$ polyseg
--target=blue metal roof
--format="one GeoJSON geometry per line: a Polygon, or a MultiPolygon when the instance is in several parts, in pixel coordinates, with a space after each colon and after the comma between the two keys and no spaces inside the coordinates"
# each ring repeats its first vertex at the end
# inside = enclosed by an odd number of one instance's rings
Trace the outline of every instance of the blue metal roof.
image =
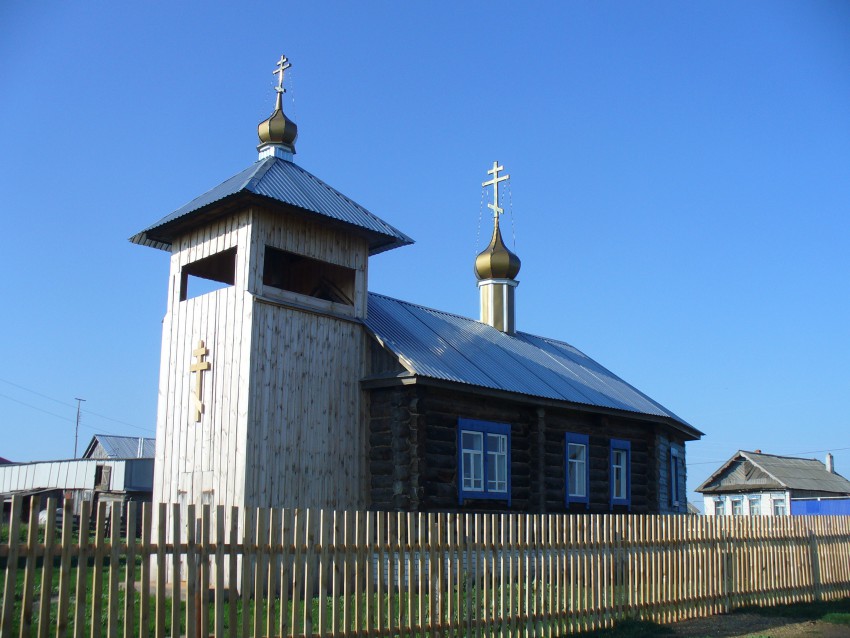
{"type": "Polygon", "coordinates": [[[85,457],[93,452],[97,444],[101,445],[107,458],[116,458],[120,459],[133,458],[155,458],[155,438],[135,437],[115,435],[95,434],[82,457],[85,457]]]}
{"type": "Polygon", "coordinates": [[[543,398],[668,418],[677,421],[699,435],[689,424],[569,344],[520,332],[510,335],[475,320],[427,308],[370,292],[366,326],[386,348],[393,352],[413,375],[543,398]]]}
{"type": "Polygon", "coordinates": [[[364,231],[369,241],[371,254],[413,243],[412,239],[294,163],[277,157],[269,157],[259,161],[130,238],[132,242],[169,251],[172,239],[171,226],[180,221],[181,225],[199,213],[226,199],[241,194],[252,194],[356,227],[364,231]]]}

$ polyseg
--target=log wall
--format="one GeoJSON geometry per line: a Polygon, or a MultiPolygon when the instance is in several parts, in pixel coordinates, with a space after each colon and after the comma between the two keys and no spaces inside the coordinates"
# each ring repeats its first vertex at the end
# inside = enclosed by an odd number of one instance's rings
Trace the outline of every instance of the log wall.
{"type": "Polygon", "coordinates": [[[372,507],[403,511],[488,511],[604,513],[608,512],[671,513],[669,494],[669,451],[672,444],[680,450],[682,494],[678,511],[685,511],[684,474],[684,441],[676,438],[667,426],[615,416],[539,406],[535,404],[481,397],[465,392],[411,385],[372,390],[369,423],[369,457],[372,507]],[[511,506],[500,500],[471,500],[459,505],[457,431],[459,417],[511,424],[511,506]],[[565,436],[567,432],[589,435],[590,504],[565,504],[565,436]],[[613,437],[631,442],[631,507],[610,505],[610,441],[613,437]]]}

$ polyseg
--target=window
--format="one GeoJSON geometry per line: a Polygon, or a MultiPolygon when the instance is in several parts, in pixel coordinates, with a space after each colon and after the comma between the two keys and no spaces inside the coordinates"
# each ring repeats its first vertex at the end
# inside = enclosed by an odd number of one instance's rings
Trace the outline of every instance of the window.
{"type": "Polygon", "coordinates": [[[725,512],[724,509],[724,502],[722,498],[717,498],[714,502],[714,512],[715,516],[723,516],[725,512]]]}
{"type": "Polygon", "coordinates": [[[610,443],[611,448],[610,459],[611,505],[623,505],[630,506],[630,442],[624,440],[612,439],[610,443]]]}
{"type": "Polygon", "coordinates": [[[285,251],[266,245],[263,269],[263,285],[345,305],[353,305],[355,289],[355,271],[352,269],[285,251]]]}
{"type": "Polygon", "coordinates": [[[507,500],[510,506],[510,424],[505,424],[466,419],[460,419],[458,432],[459,440],[459,499],[461,504],[467,499],[498,499],[507,500]]]}
{"type": "Polygon", "coordinates": [[[773,512],[774,516],[784,516],[786,513],[785,506],[785,502],[784,498],[776,498],[772,500],[773,512]]]}
{"type": "Polygon", "coordinates": [[[183,301],[227,287],[235,285],[236,262],[237,248],[231,248],[184,265],[181,270],[180,291],[180,300],[183,301]]]}
{"type": "Polygon", "coordinates": [[[671,507],[678,508],[680,496],[680,485],[679,481],[680,473],[680,462],[678,450],[672,447],[670,448],[670,491],[671,507]]]}
{"type": "Polygon", "coordinates": [[[565,437],[565,455],[566,471],[565,500],[566,504],[575,503],[583,503],[589,507],[589,465],[588,461],[589,443],[589,437],[586,435],[567,433],[565,437]]]}
{"type": "Polygon", "coordinates": [[[731,502],[731,511],[732,515],[739,516],[743,515],[743,500],[740,498],[733,498],[731,502]]]}
{"type": "Polygon", "coordinates": [[[749,508],[749,512],[750,516],[761,516],[761,498],[757,496],[755,497],[750,497],[748,500],[749,508]]]}

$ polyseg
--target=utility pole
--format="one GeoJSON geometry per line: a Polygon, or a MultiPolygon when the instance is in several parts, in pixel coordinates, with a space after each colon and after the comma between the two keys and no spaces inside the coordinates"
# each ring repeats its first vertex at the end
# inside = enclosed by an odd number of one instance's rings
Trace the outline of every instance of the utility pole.
{"type": "Polygon", "coordinates": [[[76,424],[75,433],[74,458],[77,458],[77,454],[78,436],[81,414],[81,402],[85,401],[85,399],[79,398],[74,398],[77,402],[76,424]]]}

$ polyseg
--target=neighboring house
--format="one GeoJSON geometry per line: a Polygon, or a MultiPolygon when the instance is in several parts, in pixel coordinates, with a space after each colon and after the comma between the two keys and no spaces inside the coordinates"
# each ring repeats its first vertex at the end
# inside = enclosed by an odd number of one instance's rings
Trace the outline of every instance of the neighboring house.
{"type": "Polygon", "coordinates": [[[147,458],[153,459],[155,455],[155,438],[150,438],[97,434],[92,439],[81,458],[112,459],[147,458]]]}
{"type": "Polygon", "coordinates": [[[153,439],[144,439],[107,435],[95,435],[86,450],[84,458],[0,465],[0,497],[7,497],[16,494],[29,495],[42,495],[42,502],[49,496],[74,500],[74,513],[79,513],[80,503],[85,500],[103,502],[150,501],[153,484],[153,439]]]}
{"type": "Polygon", "coordinates": [[[703,495],[705,514],[711,516],[734,515],[765,516],[778,516],[814,513],[822,514],[837,513],[848,513],[846,509],[850,503],[850,481],[835,472],[832,455],[828,453],[826,465],[818,460],[764,454],[759,450],[753,452],[739,451],[695,490],[703,495]]]}
{"type": "Polygon", "coordinates": [[[11,463],[13,462],[3,457],[0,457],[0,465],[12,464],[11,463]]]}
{"type": "Polygon", "coordinates": [[[259,127],[259,161],[132,237],[131,242],[167,251],[171,256],[160,375],[154,501],[181,504],[268,507],[370,508],[403,511],[634,512],[686,512],[685,444],[702,436],[698,430],[566,342],[516,330],[514,306],[520,260],[505,247],[499,227],[501,167],[494,163],[492,175],[494,225],[492,240],[474,262],[482,319],[475,320],[368,292],[368,257],[412,243],[410,238],[294,163],[296,127],[282,112],[280,85],[275,110],[259,127]]]}

